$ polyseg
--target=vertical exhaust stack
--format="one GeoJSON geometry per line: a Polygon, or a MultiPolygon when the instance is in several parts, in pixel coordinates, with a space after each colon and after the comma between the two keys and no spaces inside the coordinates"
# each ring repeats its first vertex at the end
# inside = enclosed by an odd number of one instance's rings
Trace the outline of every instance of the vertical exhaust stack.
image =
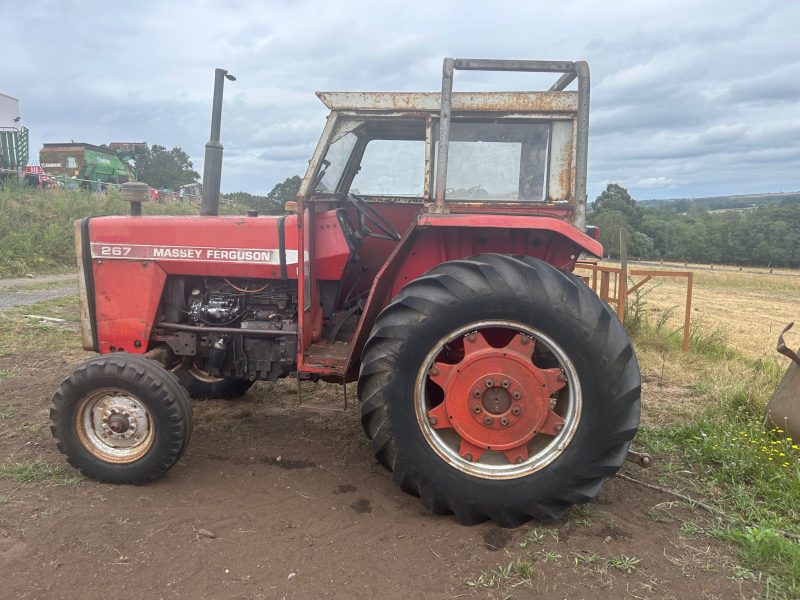
{"type": "Polygon", "coordinates": [[[220,193],[223,147],[220,141],[221,117],[224,82],[226,78],[231,81],[236,81],[235,77],[222,68],[215,68],[215,78],[210,139],[205,146],[205,156],[203,174],[203,185],[201,215],[208,216],[214,216],[218,215],[220,193]]]}

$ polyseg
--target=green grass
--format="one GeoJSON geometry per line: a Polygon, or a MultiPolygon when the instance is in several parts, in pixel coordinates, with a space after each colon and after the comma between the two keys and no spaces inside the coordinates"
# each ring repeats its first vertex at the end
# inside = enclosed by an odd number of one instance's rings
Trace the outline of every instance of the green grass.
{"type": "Polygon", "coordinates": [[[77,350],[81,349],[80,334],[75,329],[79,320],[79,301],[77,296],[67,296],[47,300],[28,306],[18,307],[0,315],[0,355],[12,354],[23,352],[77,350]],[[41,322],[23,315],[38,315],[65,319],[73,328],[60,324],[41,322]]]}
{"type": "Polygon", "coordinates": [[[15,367],[14,367],[10,369],[0,369],[0,380],[4,379],[5,378],[10,378],[14,376],[15,376],[18,371],[19,370],[15,367]]]}
{"type": "MultiPolygon", "coordinates": [[[[42,190],[9,185],[0,189],[0,278],[18,276],[30,273],[56,272],[75,269],[75,248],[73,234],[73,221],[88,216],[129,214],[130,207],[128,203],[120,199],[118,192],[113,191],[103,194],[96,194],[81,190],[42,190]]],[[[184,215],[199,214],[199,206],[183,203],[159,204],[148,202],[142,206],[145,215],[184,215]]],[[[245,214],[246,208],[235,206],[221,206],[222,214],[245,214]]]]}
{"type": "Polygon", "coordinates": [[[754,575],[755,580],[768,588],[772,598],[800,598],[800,441],[786,437],[780,429],[767,430],[763,420],[766,405],[785,370],[785,364],[773,359],[752,359],[732,348],[721,333],[702,323],[693,330],[689,355],[680,354],[678,341],[645,319],[632,335],[637,348],[656,351],[681,367],[687,375],[684,385],[694,390],[706,403],[692,417],[662,426],[642,427],[636,441],[656,456],[655,480],[709,504],[725,515],[703,531],[734,545],[743,563],[754,575]],[[673,475],[678,470],[692,473],[679,479],[673,475]]]}
{"type": "Polygon", "coordinates": [[[38,458],[33,460],[5,464],[0,466],[0,479],[10,479],[18,483],[46,483],[54,485],[72,485],[81,481],[81,478],[76,476],[70,472],[67,472],[63,467],[49,463],[42,459],[38,458]]]}

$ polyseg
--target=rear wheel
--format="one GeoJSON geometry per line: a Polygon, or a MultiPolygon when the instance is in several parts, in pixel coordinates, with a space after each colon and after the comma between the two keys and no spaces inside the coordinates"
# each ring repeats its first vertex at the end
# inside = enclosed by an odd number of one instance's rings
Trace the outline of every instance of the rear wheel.
{"type": "Polygon", "coordinates": [[[503,526],[515,526],[533,517],[543,520],[557,519],[572,505],[594,498],[605,479],[620,468],[639,423],[640,374],[630,342],[618,320],[586,286],[541,260],[482,254],[471,259],[444,263],[406,286],[379,317],[363,352],[359,384],[363,424],[377,459],[391,471],[400,487],[421,497],[428,510],[438,513],[453,512],[461,523],[469,524],[491,519],[503,526]]]}
{"type": "Polygon", "coordinates": [[[51,431],[57,442],[58,449],[67,456],[68,462],[87,476],[102,482],[141,484],[161,476],[178,460],[187,447],[191,433],[191,408],[187,394],[174,375],[155,362],[141,356],[118,353],[94,357],[78,367],[62,384],[54,396],[50,412],[51,431]]]}
{"type": "Polygon", "coordinates": [[[197,399],[234,399],[241,398],[247,392],[254,382],[246,380],[214,377],[195,367],[182,367],[174,372],[191,397],[197,399]]]}

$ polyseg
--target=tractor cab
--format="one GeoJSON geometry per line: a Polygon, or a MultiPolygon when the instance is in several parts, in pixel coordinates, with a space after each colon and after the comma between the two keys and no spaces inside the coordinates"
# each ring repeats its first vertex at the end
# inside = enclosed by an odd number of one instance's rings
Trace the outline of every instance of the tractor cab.
{"type": "MultiPolygon", "coordinates": [[[[305,297],[306,322],[337,321],[332,313],[318,316],[319,307],[338,306],[343,310],[360,312],[369,303],[382,303],[419,272],[403,274],[403,278],[382,284],[393,291],[380,298],[369,298],[375,283],[391,275],[385,268],[393,255],[399,262],[424,229],[441,225],[441,234],[454,240],[438,251],[438,260],[480,252],[480,240],[489,237],[513,241],[511,248],[525,252],[530,243],[548,247],[562,268],[568,269],[579,251],[559,254],[553,228],[568,232],[577,240],[583,232],[585,216],[586,147],[588,132],[588,69],[583,62],[520,61],[444,59],[442,93],[386,92],[317,92],[318,97],[331,111],[298,193],[298,207],[307,232],[315,231],[333,210],[352,251],[344,276],[335,282],[327,282],[312,261],[306,261],[300,295],[305,297]],[[549,72],[561,74],[548,90],[533,92],[452,92],[454,70],[549,72]],[[514,221],[525,233],[507,227],[510,216],[548,219],[535,222],[514,221]],[[564,89],[577,78],[577,91],[564,89]],[[460,218],[458,231],[446,227],[460,218]]],[[[309,368],[346,370],[362,341],[355,338],[335,341],[324,337],[307,339],[309,368]]],[[[306,236],[303,243],[313,246],[316,240],[306,236]]]]}

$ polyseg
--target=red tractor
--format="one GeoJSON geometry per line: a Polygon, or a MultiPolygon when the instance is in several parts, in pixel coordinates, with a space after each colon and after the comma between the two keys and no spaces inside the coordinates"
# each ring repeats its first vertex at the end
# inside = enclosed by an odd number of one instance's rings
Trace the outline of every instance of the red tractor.
{"type": "Polygon", "coordinates": [[[100,353],[77,368],[56,392],[49,417],[60,450],[86,475],[103,482],[141,484],[165,474],[187,448],[191,430],[190,397],[238,397],[256,381],[292,377],[357,382],[362,422],[376,456],[403,490],[420,497],[430,512],[453,513],[462,524],[492,520],[502,526],[515,526],[532,518],[552,520],[597,495],[605,479],[620,469],[640,421],[640,372],[630,340],[616,316],[572,271],[581,253],[602,257],[602,247],[585,228],[589,74],[585,62],[444,59],[443,93],[318,93],[331,112],[298,193],[296,213],[281,216],[95,217],[76,222],[83,348],[100,353]],[[538,92],[453,93],[453,70],[525,71],[561,74],[549,90],[538,92]],[[565,90],[577,78],[577,92],[565,90]]]}

